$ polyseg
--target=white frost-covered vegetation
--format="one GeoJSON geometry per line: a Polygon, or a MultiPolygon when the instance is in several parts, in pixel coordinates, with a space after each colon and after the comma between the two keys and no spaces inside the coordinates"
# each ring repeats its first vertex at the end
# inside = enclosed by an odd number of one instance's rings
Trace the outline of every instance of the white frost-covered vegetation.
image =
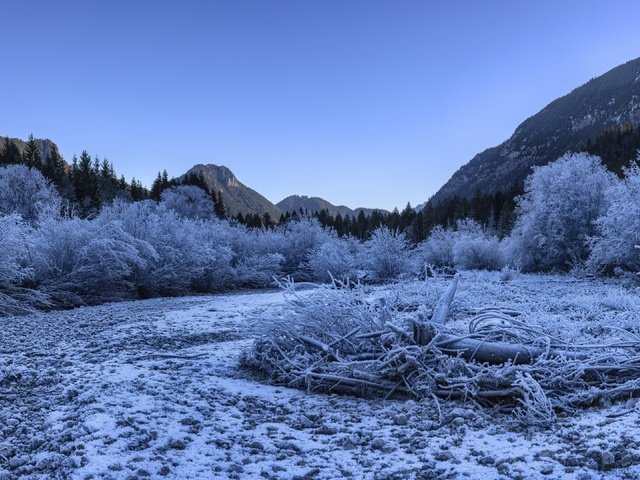
{"type": "MultiPolygon", "coordinates": [[[[298,389],[266,384],[263,379],[238,366],[238,352],[251,348],[266,326],[265,319],[293,317],[320,302],[327,292],[309,289],[296,293],[303,303],[297,306],[283,303],[283,292],[255,292],[141,300],[0,319],[1,342],[0,375],[0,479],[99,479],[158,478],[199,480],[286,479],[422,480],[427,479],[638,479],[640,474],[640,405],[634,397],[610,404],[606,396],[595,403],[597,408],[555,411],[555,421],[538,426],[549,412],[533,381],[515,376],[515,368],[503,367],[525,404],[540,408],[518,410],[519,402],[501,403],[486,409],[463,399],[384,400],[334,394],[310,394],[298,389]]],[[[467,333],[470,317],[495,307],[523,312],[515,319],[557,337],[582,344],[618,343],[639,330],[640,303],[637,291],[616,281],[553,275],[521,274],[505,284],[499,272],[463,271],[445,324],[452,332],[467,333]]],[[[338,295],[335,312],[340,323],[327,332],[333,334],[342,325],[346,307],[352,310],[357,325],[365,325],[367,312],[391,314],[391,323],[418,313],[410,308],[416,304],[432,305],[446,291],[451,279],[438,275],[423,280],[367,287],[338,295]],[[365,303],[350,302],[351,293],[365,303]]],[[[332,314],[330,304],[307,328],[309,332],[332,314]]],[[[460,367],[450,372],[468,382],[469,371],[460,367]]],[[[557,392],[544,393],[555,404],[559,399],[557,392]]],[[[451,366],[464,367],[463,361],[450,358],[451,366]]],[[[304,363],[302,350],[291,360],[304,363]]],[[[295,324],[288,331],[296,334],[303,327],[295,324]]],[[[563,388],[562,377],[557,377],[559,393],[563,388]]],[[[399,366],[390,358],[389,371],[399,366]]],[[[536,381],[549,384],[552,377],[536,381]]]]}
{"type": "Polygon", "coordinates": [[[519,266],[529,270],[548,270],[565,268],[586,261],[589,255],[588,239],[596,234],[596,222],[606,209],[610,189],[616,181],[615,176],[604,167],[599,158],[583,153],[566,155],[548,166],[536,168],[525,182],[525,191],[517,206],[517,220],[511,238],[512,256],[517,259],[519,266]]]}
{"type": "Polygon", "coordinates": [[[590,261],[594,267],[607,271],[618,268],[624,271],[640,272],[640,250],[636,249],[640,242],[640,169],[637,165],[625,171],[625,178],[611,186],[607,194],[608,204],[605,212],[596,222],[597,233],[593,237],[590,244],[591,250],[590,261]]]}
{"type": "Polygon", "coordinates": [[[151,200],[133,203],[117,200],[90,219],[75,218],[69,209],[64,210],[55,189],[36,170],[14,164],[0,169],[0,235],[4,239],[0,259],[0,315],[47,307],[67,307],[137,298],[215,292],[240,288],[260,288],[274,286],[274,279],[289,276],[300,281],[326,282],[332,279],[378,283],[428,275],[435,269],[530,271],[590,271],[594,273],[637,273],[640,267],[640,172],[637,167],[626,170],[623,180],[606,171],[597,157],[572,153],[547,166],[537,168],[527,180],[524,193],[518,200],[516,221],[512,234],[505,238],[471,220],[461,220],[451,228],[436,227],[421,245],[411,246],[403,232],[380,228],[365,242],[339,236],[308,217],[274,228],[252,229],[215,217],[212,203],[203,190],[193,186],[177,186],[163,192],[160,203],[151,200]]]}
{"type": "Polygon", "coordinates": [[[424,264],[440,267],[453,267],[463,269],[473,269],[498,270],[505,266],[506,261],[503,244],[496,235],[482,229],[481,225],[472,219],[458,220],[454,229],[434,228],[428,239],[417,247],[417,258],[424,264]]]}

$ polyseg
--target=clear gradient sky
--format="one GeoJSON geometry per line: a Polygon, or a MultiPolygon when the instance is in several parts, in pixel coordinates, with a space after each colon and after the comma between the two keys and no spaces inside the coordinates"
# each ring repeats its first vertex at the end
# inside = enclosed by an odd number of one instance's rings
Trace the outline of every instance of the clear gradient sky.
{"type": "Polygon", "coordinates": [[[238,0],[220,1],[15,1],[0,1],[2,59],[0,75],[0,135],[25,138],[30,134],[55,140],[67,160],[84,149],[112,161],[117,171],[149,185],[160,168],[177,177],[197,162],[227,165],[241,181],[276,202],[293,193],[320,196],[333,203],[390,209],[423,202],[475,154],[508,138],[521,121],[587,80],[640,55],[640,1],[563,0],[517,1],[303,1],[238,0]]]}

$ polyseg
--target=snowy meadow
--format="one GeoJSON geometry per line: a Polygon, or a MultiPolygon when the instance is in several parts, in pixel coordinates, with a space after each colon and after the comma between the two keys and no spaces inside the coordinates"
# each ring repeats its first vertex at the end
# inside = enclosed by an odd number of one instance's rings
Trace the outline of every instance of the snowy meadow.
{"type": "MultiPolygon", "coordinates": [[[[518,403],[481,404],[473,400],[365,397],[328,392],[321,393],[269,383],[264,375],[239,363],[239,352],[250,352],[256,339],[264,338],[264,318],[291,318],[296,308],[281,292],[253,292],[121,302],[0,320],[4,337],[0,367],[2,437],[0,444],[1,478],[194,478],[198,479],[257,478],[381,479],[456,478],[636,478],[640,472],[638,405],[633,397],[609,403],[605,398],[588,408],[558,411],[552,423],[527,426],[517,414],[518,403]]],[[[576,342],[604,342],[617,337],[610,327],[635,329],[640,307],[636,290],[611,282],[554,275],[519,275],[505,282],[500,273],[462,272],[447,322],[454,331],[464,331],[475,311],[504,306],[524,312],[522,321],[576,342]]],[[[374,306],[384,297],[390,303],[400,295],[405,299],[436,298],[449,287],[450,278],[431,277],[426,281],[412,281],[392,286],[367,287],[364,294],[374,306]]],[[[293,300],[311,298],[317,291],[311,288],[299,291],[293,300]]]]}
{"type": "Polygon", "coordinates": [[[640,249],[640,169],[632,166],[621,179],[605,169],[597,157],[572,153],[528,176],[511,233],[505,237],[470,219],[433,229],[425,242],[412,246],[403,232],[381,227],[364,243],[323,228],[315,219],[301,218],[273,228],[254,229],[215,217],[210,199],[197,187],[183,184],[164,191],[160,202],[116,200],[91,218],[77,218],[37,170],[14,164],[0,170],[0,478],[352,478],[356,479],[421,478],[638,478],[640,474],[640,433],[636,398],[640,390],[640,249]]]}

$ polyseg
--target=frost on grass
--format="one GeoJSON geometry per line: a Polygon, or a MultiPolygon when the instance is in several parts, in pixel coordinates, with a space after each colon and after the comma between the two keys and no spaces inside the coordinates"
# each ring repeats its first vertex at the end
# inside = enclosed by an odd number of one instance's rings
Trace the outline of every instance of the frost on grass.
{"type": "Polygon", "coordinates": [[[455,398],[476,405],[512,411],[516,419],[527,425],[540,426],[551,424],[555,419],[555,413],[640,394],[640,337],[631,331],[613,326],[600,326],[603,332],[614,330],[613,341],[581,343],[520,319],[524,313],[510,308],[485,308],[468,316],[467,333],[449,326],[446,322],[458,281],[457,275],[446,290],[435,295],[425,283],[422,298],[397,288],[385,297],[372,296],[361,286],[339,282],[319,287],[313,295],[299,296],[294,283],[284,285],[290,308],[287,314],[261,319],[263,332],[243,358],[244,364],[263,372],[273,383],[320,392],[335,392],[365,397],[409,397],[419,399],[432,399],[437,403],[455,398]]]}
{"type": "MultiPolygon", "coordinates": [[[[260,333],[256,319],[280,317],[291,319],[291,307],[284,306],[281,291],[145,300],[0,319],[0,478],[51,479],[163,478],[217,480],[314,478],[320,480],[347,478],[362,480],[388,479],[495,478],[631,479],[640,476],[640,406],[634,398],[613,405],[567,413],[556,410],[557,420],[547,428],[521,428],[510,414],[443,399],[432,401],[363,399],[352,395],[307,394],[303,391],[264,384],[259,377],[237,367],[238,352],[249,347],[260,333]]],[[[633,329],[640,315],[636,292],[614,284],[566,277],[522,275],[503,283],[498,272],[463,272],[444,327],[458,336],[469,330],[469,319],[492,305],[509,318],[509,309],[524,312],[516,319],[557,336],[587,343],[620,342],[625,335],[602,325],[633,329]]],[[[393,323],[422,314],[426,319],[451,282],[447,279],[430,277],[428,281],[369,287],[358,292],[361,310],[389,310],[393,323]]],[[[518,411],[536,420],[547,411],[538,402],[535,409],[518,411]]],[[[535,384],[526,380],[518,388],[539,400],[535,384]]],[[[297,291],[299,297],[313,295],[314,289],[297,291]]],[[[476,322],[475,332],[483,331],[484,320],[476,322]]],[[[509,402],[515,408],[522,406],[516,399],[509,402]]]]}

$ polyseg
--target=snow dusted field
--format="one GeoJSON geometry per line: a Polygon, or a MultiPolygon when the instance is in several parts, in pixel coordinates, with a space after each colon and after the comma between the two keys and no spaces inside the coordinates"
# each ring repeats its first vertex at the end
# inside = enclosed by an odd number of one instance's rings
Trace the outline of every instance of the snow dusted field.
{"type": "MultiPolygon", "coordinates": [[[[240,352],[251,344],[262,316],[286,307],[280,291],[128,302],[0,320],[0,479],[48,478],[305,479],[376,479],[457,478],[498,479],[565,478],[569,479],[640,478],[640,409],[634,400],[585,410],[574,416],[560,416],[554,426],[546,430],[522,429],[508,416],[455,402],[442,402],[442,417],[431,402],[366,400],[334,395],[321,395],[267,385],[237,364],[240,352]]],[[[472,310],[490,306],[513,307],[525,313],[523,318],[561,336],[604,342],[603,324],[640,331],[640,292],[617,284],[555,276],[520,276],[502,283],[499,274],[463,272],[452,313],[452,323],[464,326],[472,310]]],[[[428,279],[432,282],[446,285],[447,279],[428,279]]],[[[373,294],[383,293],[390,287],[380,287],[373,294]]]]}

